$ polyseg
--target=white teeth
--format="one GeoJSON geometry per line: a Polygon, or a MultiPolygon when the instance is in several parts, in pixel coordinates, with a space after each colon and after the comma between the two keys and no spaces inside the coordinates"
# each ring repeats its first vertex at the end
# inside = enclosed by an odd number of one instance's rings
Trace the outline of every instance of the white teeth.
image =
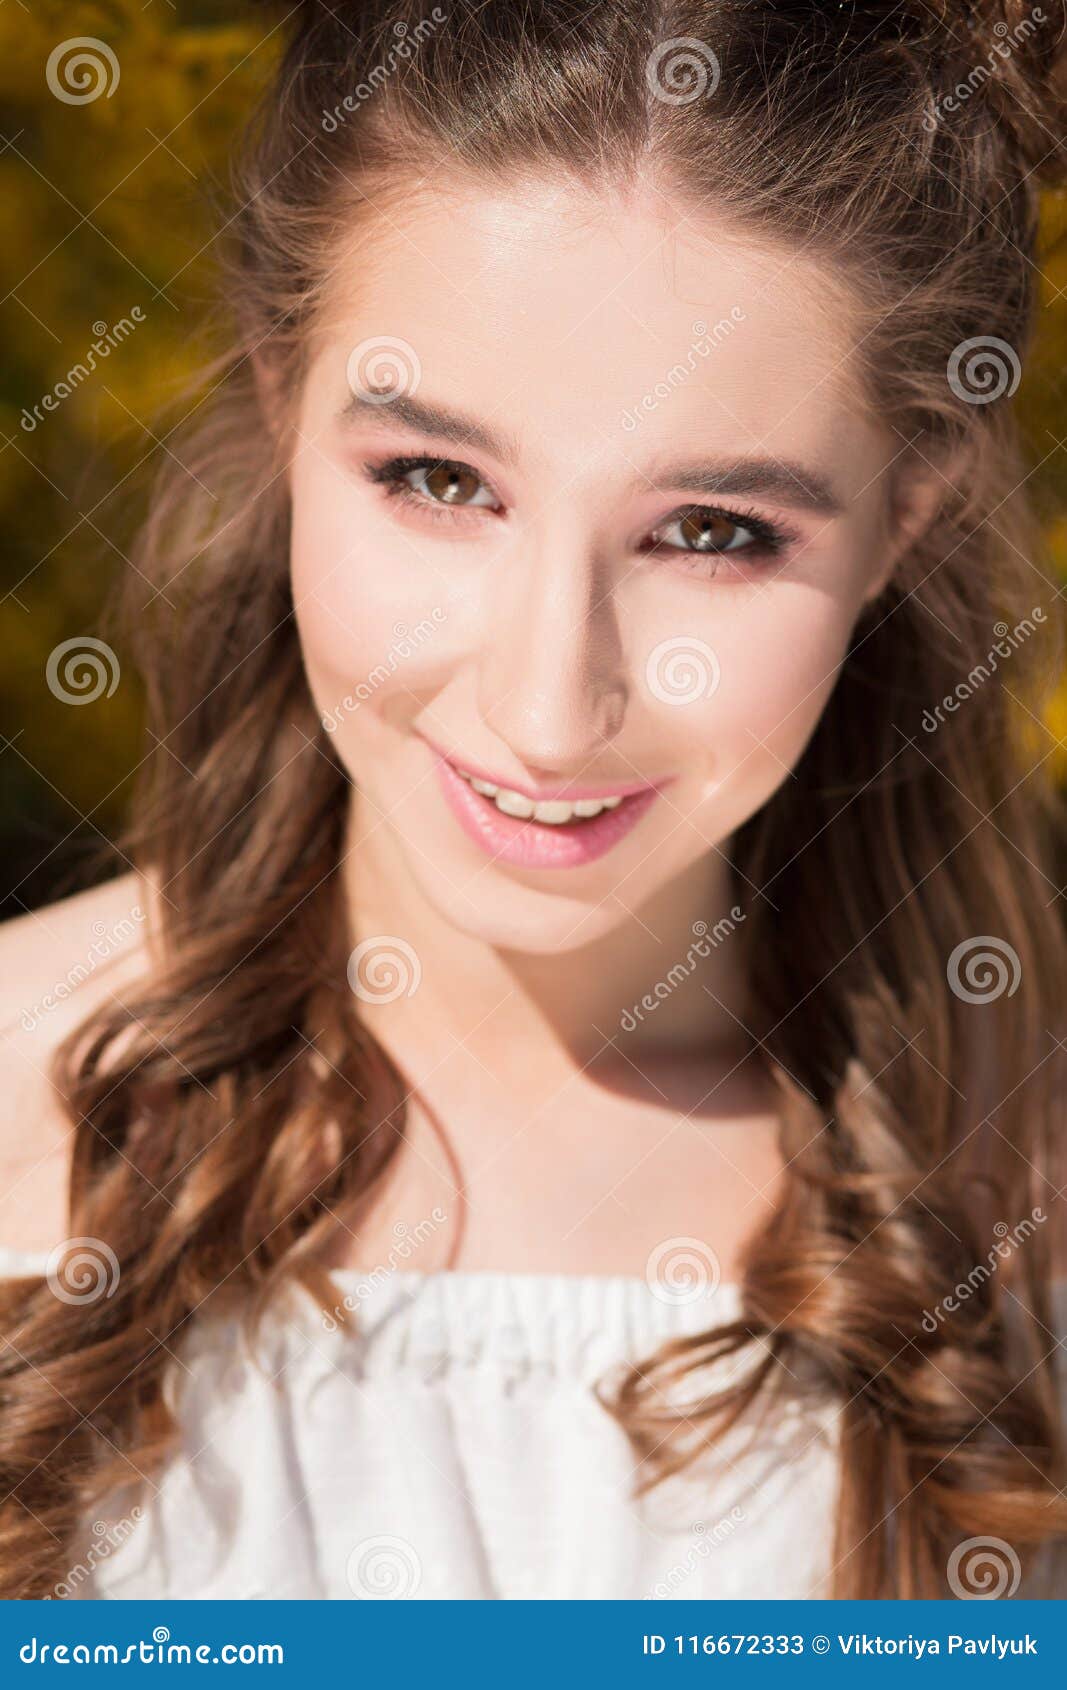
{"type": "Polygon", "coordinates": [[[573,813],[573,808],[567,801],[540,801],[534,807],[533,816],[538,822],[556,825],[565,823],[570,821],[573,813]]]}
{"type": "Polygon", "coordinates": [[[535,807],[534,803],[520,794],[507,789],[501,789],[495,795],[495,806],[503,813],[521,819],[528,819],[533,816],[535,807]]]}
{"type": "Polygon", "coordinates": [[[572,803],[561,800],[546,800],[535,802],[510,789],[502,788],[457,768],[456,772],[480,794],[492,800],[502,813],[520,819],[534,819],[547,825],[564,825],[575,819],[591,819],[603,811],[616,808],[622,801],[622,796],[613,796],[601,800],[583,799],[572,803]]]}

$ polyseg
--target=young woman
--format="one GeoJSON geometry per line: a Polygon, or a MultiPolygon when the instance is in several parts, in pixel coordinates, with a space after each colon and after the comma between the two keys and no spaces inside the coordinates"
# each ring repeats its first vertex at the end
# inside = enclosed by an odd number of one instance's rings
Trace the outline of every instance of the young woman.
{"type": "Polygon", "coordinates": [[[1040,568],[1011,405],[1034,314],[1036,188],[1062,172],[1063,4],[861,4],[522,0],[524,4],[307,3],[245,148],[228,290],[236,341],[166,470],[133,573],[129,624],[147,689],[152,749],[123,877],[9,927],[2,1320],[0,1586],[5,1595],[559,1597],[1064,1595],[1063,1148],[1065,953],[1043,688],[1053,668],[1059,594],[1040,568]]]}

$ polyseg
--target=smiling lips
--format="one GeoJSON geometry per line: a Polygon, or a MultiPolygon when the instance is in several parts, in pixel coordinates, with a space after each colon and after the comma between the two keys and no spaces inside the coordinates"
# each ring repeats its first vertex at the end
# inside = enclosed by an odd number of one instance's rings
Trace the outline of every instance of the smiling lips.
{"type": "Polygon", "coordinates": [[[469,770],[463,769],[438,752],[435,767],[446,801],[469,837],[492,858],[522,867],[564,868],[584,865],[605,854],[632,829],[659,795],[660,787],[644,784],[607,792],[540,799],[500,785],[469,770]]]}

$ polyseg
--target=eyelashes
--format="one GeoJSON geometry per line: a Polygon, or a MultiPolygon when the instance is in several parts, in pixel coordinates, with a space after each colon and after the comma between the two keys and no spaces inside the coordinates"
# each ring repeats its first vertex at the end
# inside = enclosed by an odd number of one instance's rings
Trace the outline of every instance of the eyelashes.
{"type": "Polygon", "coordinates": [[[456,461],[425,456],[392,457],[381,464],[365,464],[365,473],[372,482],[381,485],[387,496],[433,514],[448,517],[454,510],[485,509],[501,510],[502,504],[494,495],[486,502],[478,504],[462,496],[473,487],[491,492],[484,480],[471,466],[456,461]],[[412,474],[422,474],[424,481],[433,476],[436,484],[427,492],[421,492],[406,478],[412,474]]]}
{"type": "MultiPolygon", "coordinates": [[[[659,522],[642,543],[642,551],[668,556],[682,563],[687,573],[713,573],[723,560],[769,563],[798,542],[800,535],[752,510],[731,510],[715,504],[683,504],[659,522]]],[[[475,510],[502,511],[503,503],[478,471],[463,462],[426,455],[395,456],[379,463],[364,463],[366,478],[381,488],[385,496],[431,519],[456,525],[456,513],[475,510]]]]}
{"type": "Polygon", "coordinates": [[[799,537],[771,522],[753,510],[736,511],[713,505],[688,505],[659,523],[650,538],[649,550],[678,552],[687,557],[700,558],[730,556],[769,559],[777,556],[799,537]],[[668,542],[663,536],[675,529],[687,543],[668,542]]]}

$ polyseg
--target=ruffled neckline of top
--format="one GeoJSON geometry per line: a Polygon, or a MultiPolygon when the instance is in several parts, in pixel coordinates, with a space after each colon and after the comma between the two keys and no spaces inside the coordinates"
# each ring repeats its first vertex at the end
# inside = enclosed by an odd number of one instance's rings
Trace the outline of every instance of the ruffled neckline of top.
{"type": "MultiPolygon", "coordinates": [[[[326,1392],[332,1397],[344,1381],[359,1384],[394,1376],[416,1385],[448,1388],[460,1378],[482,1381],[491,1390],[570,1389],[583,1393],[599,1383],[609,1384],[627,1364],[644,1364],[669,1340],[693,1337],[742,1318],[742,1287],[731,1282],[669,1290],[633,1275],[460,1269],[433,1271],[332,1269],[328,1274],[339,1300],[328,1305],[302,1283],[286,1280],[254,1339],[231,1306],[194,1314],[171,1340],[184,1365],[172,1371],[165,1393],[176,1413],[187,1390],[208,1390],[220,1405],[242,1394],[255,1377],[258,1389],[284,1393],[308,1408],[326,1392]]],[[[704,1388],[717,1390],[746,1372],[760,1346],[755,1339],[731,1354],[711,1356],[688,1368],[680,1389],[689,1401],[704,1388]]],[[[779,1402],[772,1419],[773,1441],[795,1432],[797,1418],[811,1431],[837,1440],[839,1405],[831,1400],[779,1402]]],[[[0,1248],[0,1276],[45,1273],[47,1255],[0,1248]]]]}
{"type": "MultiPolygon", "coordinates": [[[[281,1358],[295,1344],[330,1356],[357,1348],[378,1363],[425,1366],[439,1358],[522,1362],[585,1375],[622,1358],[642,1359],[668,1338],[689,1336],[740,1317],[741,1287],[732,1283],[662,1287],[632,1275],[454,1269],[434,1271],[330,1269],[338,1301],[326,1305],[303,1284],[287,1282],[263,1322],[261,1343],[281,1358]]],[[[223,1303],[218,1314],[209,1307],[188,1321],[188,1342],[199,1348],[232,1339],[234,1315],[223,1303]]],[[[49,1254],[0,1247],[0,1277],[46,1274],[49,1254]]]]}

